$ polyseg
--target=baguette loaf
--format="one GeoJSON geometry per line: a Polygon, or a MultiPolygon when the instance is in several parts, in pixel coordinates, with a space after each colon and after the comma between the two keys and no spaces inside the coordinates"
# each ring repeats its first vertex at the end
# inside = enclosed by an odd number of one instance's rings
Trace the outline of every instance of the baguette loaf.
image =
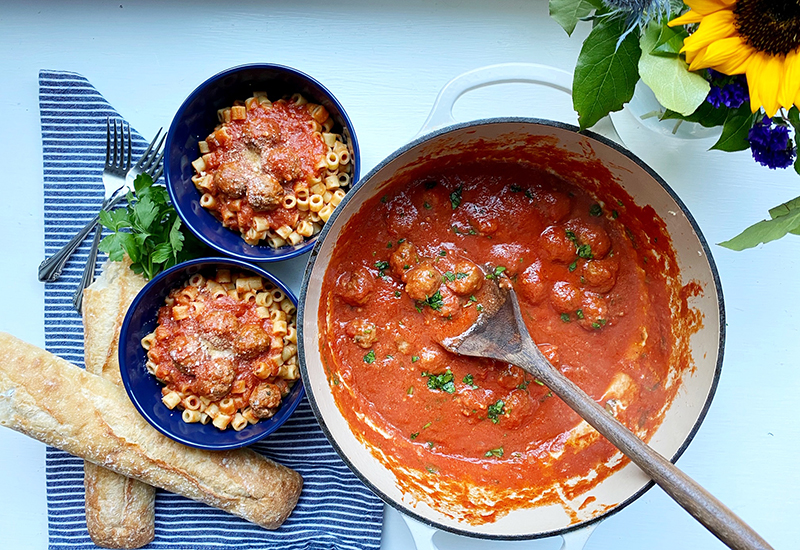
{"type": "MultiPolygon", "coordinates": [[[[87,528],[92,540],[98,547],[132,549],[144,546],[154,539],[154,511],[155,489],[147,484],[115,473],[86,461],[84,465],[85,504],[87,528]]],[[[142,276],[134,274],[130,269],[130,261],[126,256],[123,262],[106,262],[101,276],[84,291],[83,311],[86,371],[103,377],[121,386],[118,358],[118,342],[121,325],[130,303],[146,282],[142,276]]]]}
{"type": "Polygon", "coordinates": [[[187,447],[160,434],[141,417],[130,402],[124,389],[105,379],[87,372],[47,352],[5,333],[0,333],[0,424],[118,473],[222,509],[268,529],[277,529],[297,504],[303,481],[299,474],[248,449],[212,452],[187,447]]]}

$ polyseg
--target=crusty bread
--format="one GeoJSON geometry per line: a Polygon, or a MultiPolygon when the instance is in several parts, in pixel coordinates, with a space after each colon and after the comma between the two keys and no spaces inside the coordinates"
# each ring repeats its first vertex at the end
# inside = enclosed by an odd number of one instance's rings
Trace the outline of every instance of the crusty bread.
{"type": "Polygon", "coordinates": [[[302,488],[302,479],[299,474],[248,449],[213,452],[186,447],[160,434],[141,417],[130,402],[123,388],[103,378],[85,371],[58,357],[5,333],[0,333],[0,424],[118,473],[219,508],[269,529],[278,529],[296,505],[302,488]]]}
{"type": "MultiPolygon", "coordinates": [[[[86,461],[84,467],[85,502],[87,529],[93,542],[100,547],[129,549],[140,548],[154,539],[154,511],[155,489],[141,482],[112,472],[86,461]]],[[[122,262],[106,262],[100,277],[84,291],[83,306],[85,365],[88,372],[102,376],[117,384],[121,384],[118,359],[118,342],[121,325],[130,303],[146,282],[144,278],[130,270],[130,260],[126,257],[122,262]]]]}

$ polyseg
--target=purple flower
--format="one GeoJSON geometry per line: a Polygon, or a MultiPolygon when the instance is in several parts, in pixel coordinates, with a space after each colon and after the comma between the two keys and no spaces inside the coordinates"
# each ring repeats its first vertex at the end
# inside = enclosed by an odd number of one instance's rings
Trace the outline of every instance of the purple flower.
{"type": "Polygon", "coordinates": [[[713,70],[709,69],[708,76],[711,84],[711,88],[707,97],[706,101],[716,108],[723,106],[734,109],[741,107],[745,102],[749,100],[749,95],[746,83],[746,79],[744,75],[728,76],[713,70]]]}
{"type": "Polygon", "coordinates": [[[787,127],[781,124],[775,125],[770,117],[764,116],[761,121],[757,121],[749,131],[748,138],[754,159],[759,163],[772,169],[779,168],[786,168],[794,162],[796,150],[789,137],[789,132],[787,127]]]}

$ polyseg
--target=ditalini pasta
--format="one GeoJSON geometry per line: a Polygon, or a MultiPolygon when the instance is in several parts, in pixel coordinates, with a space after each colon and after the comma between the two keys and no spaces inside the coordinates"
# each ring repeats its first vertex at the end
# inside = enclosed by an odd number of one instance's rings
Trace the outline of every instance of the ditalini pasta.
{"type": "Polygon", "coordinates": [[[166,385],[162,389],[162,401],[168,408],[182,410],[182,419],[188,423],[211,423],[222,431],[230,427],[238,431],[263,419],[272,417],[299,376],[297,359],[296,308],[287,295],[262,277],[233,273],[227,269],[218,269],[213,279],[197,274],[191,277],[186,285],[172,291],[159,311],[157,329],[142,339],[142,345],[147,351],[147,369],[166,385]]]}
{"type": "Polygon", "coordinates": [[[195,173],[192,180],[201,194],[200,203],[231,230],[240,232],[246,242],[253,245],[264,243],[273,248],[298,244],[318,233],[344,195],[351,182],[351,152],[345,136],[333,132],[335,123],[324,106],[309,102],[299,93],[272,103],[264,92],[255,92],[254,96],[218,111],[219,124],[205,140],[199,142],[199,157],[192,163],[195,173]]]}

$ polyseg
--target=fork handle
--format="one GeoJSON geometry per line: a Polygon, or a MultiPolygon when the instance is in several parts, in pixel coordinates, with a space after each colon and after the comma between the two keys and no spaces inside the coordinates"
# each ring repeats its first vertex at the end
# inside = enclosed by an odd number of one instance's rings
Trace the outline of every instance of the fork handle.
{"type": "MultiPolygon", "coordinates": [[[[58,279],[67,261],[89,233],[99,221],[99,212],[71,239],[59,250],[41,263],[38,269],[38,280],[44,282],[52,282],[58,279]]],[[[124,193],[112,198],[109,202],[104,202],[100,209],[107,210],[114,207],[126,197],[124,193]]]]}
{"type": "Polygon", "coordinates": [[[102,234],[102,228],[97,225],[92,244],[86,264],[80,281],[73,296],[73,305],[75,310],[81,314],[82,308],[83,291],[93,282],[97,257],[98,249],[102,234]]]}

